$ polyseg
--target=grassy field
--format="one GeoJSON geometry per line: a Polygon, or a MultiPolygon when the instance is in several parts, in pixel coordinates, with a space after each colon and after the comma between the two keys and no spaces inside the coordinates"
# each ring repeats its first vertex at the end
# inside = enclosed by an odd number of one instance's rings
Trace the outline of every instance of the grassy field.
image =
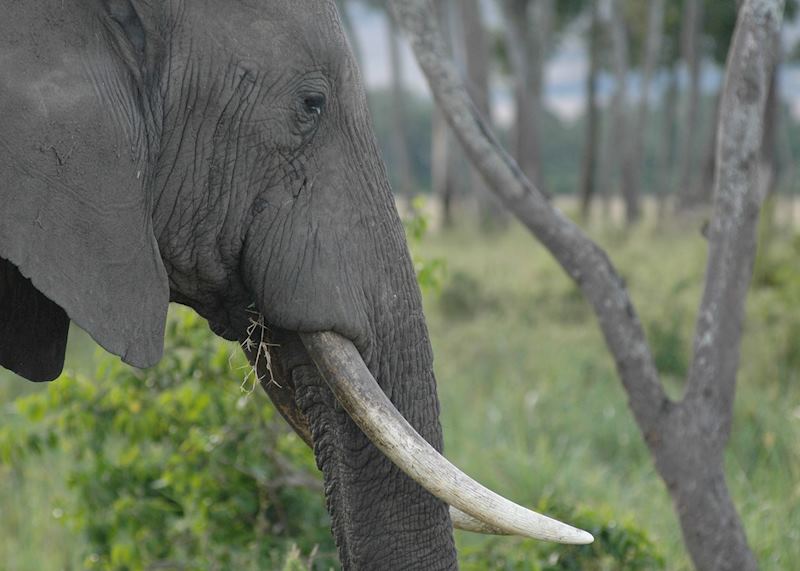
{"type": "MultiPolygon", "coordinates": [[[[447,277],[440,291],[426,291],[426,310],[434,344],[448,457],[476,478],[522,504],[582,506],[645,531],[662,552],[669,570],[690,570],[667,493],[657,475],[626,404],[626,399],[588,305],[543,249],[519,227],[487,238],[466,227],[429,237],[415,248],[420,256],[446,260],[447,277]]],[[[800,348],[797,340],[800,307],[789,305],[780,288],[760,286],[750,296],[733,435],[726,459],[730,485],[763,570],[785,570],[800,563],[800,348]]],[[[705,241],[695,228],[659,232],[645,228],[626,238],[616,231],[595,233],[622,271],[654,346],[658,363],[671,394],[680,395],[682,377],[688,362],[694,316],[700,293],[705,260],[705,241]]],[[[53,452],[11,468],[0,467],[0,568],[17,571],[82,569],[82,539],[59,520],[71,500],[63,476],[65,459],[53,452]]],[[[508,569],[524,569],[525,542],[508,538],[488,539],[459,534],[460,551],[465,554],[499,551],[505,554],[508,569]]],[[[14,412],[12,399],[32,391],[48,390],[0,374],[1,423],[26,422],[14,412]]],[[[84,335],[73,335],[68,365],[92,371],[92,344],[84,335]]],[[[464,556],[464,570],[491,569],[481,560],[464,556]]],[[[776,239],[777,250],[789,241],[776,239]]]]}

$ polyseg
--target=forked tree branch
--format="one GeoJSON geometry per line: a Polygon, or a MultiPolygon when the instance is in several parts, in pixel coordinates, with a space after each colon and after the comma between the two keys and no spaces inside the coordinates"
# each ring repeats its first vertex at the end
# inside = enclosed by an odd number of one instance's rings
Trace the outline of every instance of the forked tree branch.
{"type": "Polygon", "coordinates": [[[548,202],[507,155],[471,101],[455,66],[447,57],[430,0],[390,0],[394,16],[407,35],[438,104],[474,165],[510,211],[541,241],[580,288],[592,306],[629,398],[630,406],[674,502],[687,547],[697,568],[703,571],[754,571],[758,567],[726,485],[722,452],[730,431],[745,300],[752,274],[758,217],[763,196],[758,195],[757,175],[765,106],[770,75],[775,64],[785,0],[746,0],[741,10],[730,54],[723,93],[718,136],[716,185],[705,290],[700,307],[686,394],[680,403],[670,402],[662,386],[643,329],[621,278],[603,250],[548,202]]]}
{"type": "Polygon", "coordinates": [[[406,33],[438,104],[474,165],[510,211],[541,241],[580,288],[594,309],[607,344],[614,358],[637,422],[648,440],[652,437],[662,410],[668,406],[668,399],[660,382],[641,322],[633,306],[623,281],[605,253],[577,226],[556,209],[540,191],[527,179],[513,159],[503,150],[488,124],[473,105],[458,71],[446,53],[432,5],[429,0],[392,0],[391,6],[398,23],[406,33]]]}
{"type": "Polygon", "coordinates": [[[746,294],[750,284],[755,256],[758,219],[764,197],[758,180],[766,104],[772,73],[778,59],[780,31],[784,6],[784,0],[749,0],[741,9],[738,26],[729,51],[726,77],[720,104],[713,213],[710,226],[709,251],[704,294],[699,310],[694,343],[694,356],[688,376],[686,401],[704,407],[709,416],[720,419],[724,424],[717,435],[717,446],[724,446],[730,429],[742,330],[746,294]]]}

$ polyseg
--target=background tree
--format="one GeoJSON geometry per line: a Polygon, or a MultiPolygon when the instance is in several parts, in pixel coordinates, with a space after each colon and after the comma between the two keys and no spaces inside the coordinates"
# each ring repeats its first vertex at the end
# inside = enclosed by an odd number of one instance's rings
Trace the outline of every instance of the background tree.
{"type": "Polygon", "coordinates": [[[513,133],[515,143],[513,149],[523,171],[544,189],[540,160],[540,136],[543,108],[543,81],[545,50],[549,47],[550,27],[552,20],[552,0],[502,0],[501,4],[505,18],[506,43],[514,84],[514,94],[516,118],[513,133]]]}
{"type": "MultiPolygon", "coordinates": [[[[481,0],[461,0],[456,7],[459,23],[457,27],[460,32],[458,38],[463,56],[468,88],[478,110],[491,125],[492,115],[490,89],[490,59],[492,55],[487,32],[485,26],[481,0]]],[[[471,171],[469,183],[471,193],[477,201],[480,223],[482,229],[494,229],[505,227],[507,220],[507,214],[492,193],[487,189],[479,172],[470,165],[471,171]]]]}
{"type": "Polygon", "coordinates": [[[588,221],[592,202],[596,191],[596,174],[598,159],[598,147],[600,124],[600,113],[598,97],[598,77],[600,69],[600,14],[600,0],[590,0],[590,22],[586,46],[588,65],[586,84],[585,141],[584,141],[580,192],[581,196],[581,211],[583,220],[588,221]]]}
{"type": "Polygon", "coordinates": [[[678,208],[683,210],[691,208],[701,201],[700,197],[695,196],[696,188],[693,183],[693,168],[695,160],[696,127],[698,123],[700,99],[700,78],[702,59],[701,47],[703,20],[703,5],[702,0],[684,0],[683,17],[681,35],[681,53],[684,66],[688,74],[688,97],[682,131],[682,144],[680,148],[680,185],[678,190],[677,201],[678,208]]]}
{"type": "MultiPolygon", "coordinates": [[[[455,158],[453,154],[454,141],[446,120],[439,107],[434,107],[432,123],[432,181],[433,195],[439,198],[442,211],[442,223],[445,228],[451,228],[453,224],[453,205],[457,187],[455,172],[455,158]]],[[[441,24],[442,36],[449,54],[453,55],[453,24],[456,19],[456,7],[455,0],[435,0],[436,12],[436,17],[441,24]]]]}
{"type": "MultiPolygon", "coordinates": [[[[629,156],[632,152],[632,143],[630,131],[633,126],[629,121],[628,96],[628,79],[630,68],[630,50],[628,29],[625,20],[625,0],[611,0],[609,8],[608,27],[612,54],[611,58],[614,78],[614,89],[611,102],[612,127],[609,133],[609,143],[610,159],[617,174],[625,205],[626,220],[630,225],[640,218],[639,190],[633,186],[632,166],[629,156]]],[[[611,186],[607,180],[606,185],[611,186]]]]}
{"type": "Polygon", "coordinates": [[[688,549],[698,570],[749,570],[758,568],[725,483],[723,452],[729,437],[745,297],[750,282],[755,251],[756,224],[761,202],[757,185],[759,151],[763,137],[763,119],[771,73],[777,59],[776,49],[784,8],[783,0],[747,0],[742,8],[729,60],[722,105],[715,203],[709,238],[710,245],[705,290],[699,313],[695,339],[695,351],[683,399],[675,402],[666,395],[638,318],[621,279],[605,253],[568,220],[559,214],[499,147],[489,128],[475,111],[457,73],[444,54],[430,5],[426,0],[392,0],[393,11],[409,37],[434,94],[468,154],[512,212],[546,246],[580,288],[594,308],[644,438],[675,503],[688,549]]]}
{"type": "Polygon", "coordinates": [[[626,160],[627,161],[622,182],[623,186],[623,194],[626,198],[627,211],[627,219],[629,223],[637,221],[639,214],[638,198],[642,192],[642,175],[645,141],[645,132],[647,132],[653,79],[661,56],[664,25],[665,0],[649,0],[647,7],[645,44],[643,52],[641,70],[641,90],[637,112],[632,122],[630,133],[630,144],[627,149],[626,160]]]}

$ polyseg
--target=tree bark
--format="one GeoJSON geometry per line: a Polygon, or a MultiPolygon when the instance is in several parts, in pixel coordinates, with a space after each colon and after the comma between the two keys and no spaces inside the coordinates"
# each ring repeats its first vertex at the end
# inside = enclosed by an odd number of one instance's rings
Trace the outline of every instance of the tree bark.
{"type": "Polygon", "coordinates": [[[583,155],[580,193],[581,197],[581,216],[584,221],[588,221],[591,213],[591,204],[595,194],[596,184],[597,155],[599,134],[599,105],[597,96],[598,86],[600,35],[600,23],[599,8],[600,0],[591,0],[591,18],[587,48],[587,57],[589,64],[586,80],[586,121],[585,144],[583,155]]]}
{"type": "Polygon", "coordinates": [[[394,130],[392,138],[392,153],[398,185],[397,194],[409,198],[415,193],[415,186],[412,165],[410,160],[407,128],[406,93],[404,82],[401,39],[391,15],[387,13],[387,20],[389,28],[390,65],[394,130]]]}
{"type": "MultiPolygon", "coordinates": [[[[478,110],[491,125],[491,112],[489,82],[489,65],[490,49],[484,24],[479,0],[463,0],[457,2],[462,32],[459,38],[465,61],[468,90],[478,110]]],[[[475,168],[471,166],[470,189],[477,203],[481,228],[488,230],[506,227],[508,215],[485,184],[481,175],[475,168]]]]}
{"type": "Polygon", "coordinates": [[[716,96],[713,106],[713,111],[714,121],[712,126],[710,139],[706,149],[706,153],[700,178],[694,191],[693,195],[700,204],[709,203],[713,192],[714,178],[716,170],[716,155],[718,130],[716,127],[720,120],[720,96],[716,96]]]}
{"type": "Polygon", "coordinates": [[[702,32],[703,10],[701,0],[684,0],[684,8],[681,34],[681,42],[682,58],[688,72],[689,81],[688,86],[688,97],[683,129],[680,159],[680,185],[677,196],[677,208],[684,211],[694,209],[702,204],[702,197],[697,196],[693,178],[694,177],[696,128],[698,123],[700,96],[701,53],[700,44],[702,32]]]}
{"type": "Polygon", "coordinates": [[[447,60],[428,0],[391,0],[391,5],[408,36],[437,101],[472,161],[513,214],[543,243],[580,288],[594,310],[628,396],[630,407],[678,511],[685,542],[696,567],[701,571],[750,571],[758,568],[725,483],[722,454],[730,433],[745,298],[751,277],[760,200],[757,176],[768,82],[776,57],[775,48],[783,13],[784,0],[747,0],[741,10],[729,60],[722,103],[714,209],[710,225],[709,256],[705,289],[699,312],[692,360],[684,398],[677,403],[668,398],[661,383],[639,319],[620,276],[605,253],[546,199],[502,148],[470,100],[454,66],[447,60]]]}
{"type": "Polygon", "coordinates": [[[659,165],[660,172],[656,184],[658,199],[658,220],[663,219],[667,212],[667,204],[670,194],[674,195],[675,188],[674,184],[675,178],[676,153],[678,116],[677,101],[679,76],[674,66],[668,70],[668,85],[666,91],[662,117],[663,117],[662,130],[665,135],[662,140],[659,165]]]}
{"type": "MultiPolygon", "coordinates": [[[[431,163],[432,189],[433,195],[437,197],[441,208],[441,223],[443,228],[452,228],[454,222],[453,211],[453,200],[456,188],[452,167],[454,160],[452,156],[453,138],[446,119],[438,106],[434,106],[432,121],[432,150],[431,163]]],[[[435,4],[435,16],[438,21],[447,55],[452,54],[452,48],[451,17],[453,9],[453,0],[433,0],[435,4]]]]}
{"type": "Polygon", "coordinates": [[[531,7],[530,0],[503,0],[501,4],[505,18],[506,41],[514,82],[516,120],[513,134],[515,141],[514,152],[521,167],[527,176],[541,187],[539,128],[540,114],[536,108],[540,106],[541,96],[541,80],[537,81],[534,75],[534,70],[542,66],[536,62],[539,58],[530,20],[531,7]]]}
{"type": "Polygon", "coordinates": [[[779,183],[781,175],[781,167],[778,150],[778,123],[780,110],[779,81],[778,65],[776,65],[772,72],[770,80],[765,112],[763,142],[760,155],[760,174],[759,178],[762,198],[765,199],[772,194],[779,183]]]}
{"type": "Polygon", "coordinates": [[[613,151],[613,163],[617,168],[620,187],[624,201],[626,221],[629,225],[634,223],[640,218],[639,192],[632,182],[631,164],[629,158],[631,147],[627,117],[628,113],[628,97],[627,82],[630,62],[629,57],[629,46],[628,35],[624,20],[623,7],[624,0],[613,0],[612,5],[611,17],[609,23],[609,29],[612,45],[612,55],[615,87],[611,103],[612,122],[611,139],[613,143],[608,148],[613,151]]]}
{"type": "MultiPolygon", "coordinates": [[[[648,12],[647,37],[642,64],[642,82],[641,93],[635,123],[630,133],[631,144],[628,148],[627,158],[629,163],[624,172],[628,175],[623,177],[623,196],[638,197],[642,194],[642,173],[646,140],[645,135],[648,125],[650,91],[653,77],[661,52],[664,23],[665,0],[650,0],[648,12]]],[[[628,223],[635,222],[639,217],[638,199],[632,200],[631,204],[628,210],[628,223]]]]}
{"type": "Polygon", "coordinates": [[[545,119],[545,71],[554,33],[555,19],[555,9],[554,0],[534,0],[529,6],[529,32],[532,36],[533,46],[533,51],[530,55],[530,73],[531,82],[530,96],[532,98],[534,134],[535,144],[532,149],[535,153],[531,160],[533,164],[532,168],[536,176],[533,180],[544,193],[548,191],[541,157],[542,151],[542,135],[545,119]]]}

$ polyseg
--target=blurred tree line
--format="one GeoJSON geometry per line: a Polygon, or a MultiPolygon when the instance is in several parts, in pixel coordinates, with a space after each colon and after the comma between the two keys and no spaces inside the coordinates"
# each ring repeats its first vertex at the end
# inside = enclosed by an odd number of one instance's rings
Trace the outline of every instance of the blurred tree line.
{"type": "MultiPolygon", "coordinates": [[[[588,217],[597,198],[622,197],[628,224],[641,218],[641,195],[658,196],[661,211],[691,212],[709,206],[713,184],[717,115],[720,82],[737,16],[737,2],[701,0],[436,0],[438,15],[450,52],[466,79],[476,106],[494,127],[527,176],[545,193],[580,195],[583,217],[588,217]],[[585,53],[584,110],[574,118],[561,118],[547,107],[547,67],[566,42],[578,39],[585,53]],[[511,102],[512,118],[495,117],[499,99],[511,102]]],[[[365,52],[353,18],[360,8],[382,14],[386,22],[390,84],[369,92],[377,132],[395,190],[401,196],[430,192],[439,198],[444,225],[452,223],[454,203],[475,206],[485,227],[505,224],[505,215],[466,160],[431,100],[408,86],[401,39],[383,3],[372,0],[339,0],[354,48],[362,63],[365,52]]],[[[769,191],[794,192],[790,177],[780,176],[800,149],[800,126],[791,113],[788,103],[780,98],[780,71],[774,77],[768,107],[763,162],[769,191]]],[[[784,67],[795,62],[798,48],[787,44],[782,54],[784,67]]],[[[786,22],[794,22],[797,3],[787,1],[786,22]]]]}

